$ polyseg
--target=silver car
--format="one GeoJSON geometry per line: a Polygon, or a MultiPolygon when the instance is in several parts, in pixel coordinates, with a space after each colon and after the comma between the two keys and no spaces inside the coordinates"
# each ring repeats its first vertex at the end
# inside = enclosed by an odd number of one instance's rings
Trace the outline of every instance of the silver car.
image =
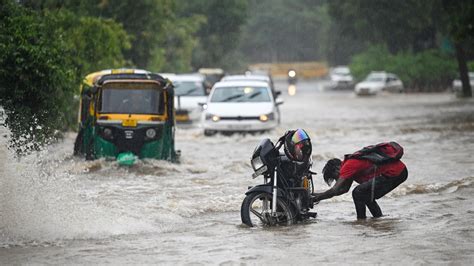
{"type": "Polygon", "coordinates": [[[355,93],[358,95],[374,95],[382,91],[399,92],[403,92],[404,90],[403,84],[401,80],[394,74],[385,72],[371,72],[364,81],[357,83],[355,87],[355,93]]]}

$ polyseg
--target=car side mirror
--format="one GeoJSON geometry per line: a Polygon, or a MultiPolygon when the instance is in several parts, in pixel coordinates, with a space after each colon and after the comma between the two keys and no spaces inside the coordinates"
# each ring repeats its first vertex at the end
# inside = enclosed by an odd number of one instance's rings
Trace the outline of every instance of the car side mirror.
{"type": "Polygon", "coordinates": [[[280,91],[275,91],[275,96],[278,96],[282,94],[282,92],[280,91]]]}
{"type": "Polygon", "coordinates": [[[277,106],[283,104],[284,103],[283,99],[279,98],[277,98],[276,101],[275,100],[277,106]]]}

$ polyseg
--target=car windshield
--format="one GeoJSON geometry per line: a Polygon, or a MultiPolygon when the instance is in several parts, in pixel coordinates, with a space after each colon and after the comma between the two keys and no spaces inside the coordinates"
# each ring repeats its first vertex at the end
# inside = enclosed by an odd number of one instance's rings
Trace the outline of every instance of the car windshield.
{"type": "Polygon", "coordinates": [[[160,90],[153,84],[131,84],[109,84],[103,88],[101,99],[101,105],[100,112],[103,113],[139,114],[161,114],[165,111],[162,102],[160,90]]]}
{"type": "Polygon", "coordinates": [[[173,85],[175,86],[175,95],[178,96],[205,96],[205,90],[203,85],[202,82],[194,81],[173,81],[173,85]]]}
{"type": "Polygon", "coordinates": [[[350,70],[347,68],[336,68],[333,70],[333,74],[340,75],[350,75],[350,70]]]}
{"type": "Polygon", "coordinates": [[[383,82],[385,81],[385,77],[384,75],[374,74],[370,74],[365,80],[365,81],[376,82],[383,82]]]}
{"type": "Polygon", "coordinates": [[[210,102],[270,102],[271,100],[269,93],[269,88],[265,87],[237,86],[239,87],[220,87],[216,88],[211,98],[210,102]]]}

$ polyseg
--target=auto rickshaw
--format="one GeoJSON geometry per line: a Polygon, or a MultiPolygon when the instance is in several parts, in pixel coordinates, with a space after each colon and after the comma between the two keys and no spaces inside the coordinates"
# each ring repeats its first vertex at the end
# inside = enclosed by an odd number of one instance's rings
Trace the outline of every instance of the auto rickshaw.
{"type": "Polygon", "coordinates": [[[174,136],[175,126],[174,91],[171,81],[157,74],[143,70],[129,69],[116,69],[112,70],[104,70],[87,75],[81,84],[79,114],[79,130],[74,147],[74,155],[84,155],[88,160],[103,158],[114,158],[122,165],[132,165],[136,158],[148,158],[177,161],[179,156],[175,150],[174,136]]]}

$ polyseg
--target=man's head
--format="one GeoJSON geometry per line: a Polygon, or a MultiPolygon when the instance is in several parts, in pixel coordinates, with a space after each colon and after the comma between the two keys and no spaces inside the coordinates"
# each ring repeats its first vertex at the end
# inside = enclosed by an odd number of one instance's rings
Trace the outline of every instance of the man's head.
{"type": "Polygon", "coordinates": [[[341,160],[337,158],[335,158],[328,160],[322,171],[324,180],[330,187],[333,181],[337,181],[339,178],[341,162],[341,160]]]}

